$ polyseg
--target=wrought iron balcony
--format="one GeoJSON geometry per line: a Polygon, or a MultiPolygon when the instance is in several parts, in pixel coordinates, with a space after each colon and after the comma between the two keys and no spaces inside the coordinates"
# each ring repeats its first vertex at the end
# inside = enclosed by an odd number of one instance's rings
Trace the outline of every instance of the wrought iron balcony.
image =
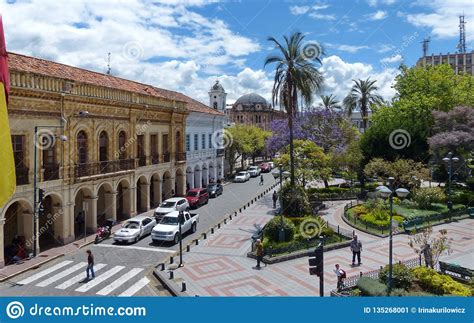
{"type": "Polygon", "coordinates": [[[171,153],[167,152],[163,154],[163,162],[170,162],[170,154],[171,153]]]}
{"type": "Polygon", "coordinates": [[[59,171],[60,167],[59,164],[43,164],[44,176],[43,174],[44,181],[56,180],[59,179],[59,171]]]}
{"type": "Polygon", "coordinates": [[[29,184],[29,169],[25,167],[17,167],[15,168],[16,178],[16,185],[24,185],[29,184]]]}
{"type": "Polygon", "coordinates": [[[216,151],[217,157],[221,157],[225,155],[225,149],[223,148],[219,149],[216,149],[216,151]]]}
{"type": "Polygon", "coordinates": [[[179,152],[175,153],[175,161],[178,162],[186,161],[186,152],[179,152]]]}
{"type": "Polygon", "coordinates": [[[139,156],[138,159],[138,166],[142,167],[147,165],[147,157],[145,156],[139,156]]]}
{"type": "Polygon", "coordinates": [[[115,172],[134,169],[135,167],[135,159],[124,159],[122,160],[106,161],[102,161],[97,163],[77,164],[75,168],[75,177],[77,178],[81,177],[92,176],[102,174],[114,173],[115,172]]]}
{"type": "Polygon", "coordinates": [[[151,163],[154,164],[159,164],[160,160],[159,155],[157,154],[152,154],[151,159],[151,163]]]}

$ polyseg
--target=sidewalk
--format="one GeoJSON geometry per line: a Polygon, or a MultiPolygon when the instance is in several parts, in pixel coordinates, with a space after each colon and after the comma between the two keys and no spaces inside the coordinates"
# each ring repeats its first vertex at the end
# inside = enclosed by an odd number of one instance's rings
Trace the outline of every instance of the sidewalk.
{"type": "MultiPolygon", "coordinates": [[[[193,246],[189,252],[183,254],[184,267],[174,270],[174,279],[169,279],[167,271],[158,272],[164,282],[176,291],[181,291],[182,281],[186,282],[187,291],[183,295],[196,296],[319,296],[319,277],[309,275],[307,257],[300,258],[270,265],[259,270],[255,270],[256,261],[245,256],[251,247],[251,236],[256,225],[263,225],[271,219],[273,214],[271,194],[268,194],[252,205],[222,228],[200,242],[198,246],[193,246]]],[[[352,254],[348,248],[334,250],[324,253],[324,281],[325,295],[329,296],[331,290],[336,288],[336,277],[333,270],[337,262],[347,273],[348,277],[378,269],[388,263],[388,238],[380,238],[360,232],[358,235],[363,243],[362,262],[361,266],[351,267],[352,254]]],[[[474,219],[468,219],[458,223],[452,223],[436,227],[438,229],[448,229],[452,242],[453,254],[463,254],[468,250],[474,239],[474,219]]],[[[412,259],[417,256],[408,245],[409,236],[405,235],[394,236],[393,247],[393,258],[395,262],[412,259]]],[[[344,202],[339,201],[329,204],[324,216],[330,223],[352,229],[339,218],[343,210],[344,202]]]]}
{"type": "MultiPolygon", "coordinates": [[[[65,245],[49,249],[38,254],[38,256],[30,259],[25,259],[21,262],[16,264],[12,264],[0,269],[0,282],[8,280],[15,276],[46,263],[60,257],[78,250],[90,244],[94,243],[95,237],[95,233],[86,237],[86,239],[80,239],[65,245]]],[[[122,224],[118,224],[112,228],[112,233],[119,229],[122,224]]]]}

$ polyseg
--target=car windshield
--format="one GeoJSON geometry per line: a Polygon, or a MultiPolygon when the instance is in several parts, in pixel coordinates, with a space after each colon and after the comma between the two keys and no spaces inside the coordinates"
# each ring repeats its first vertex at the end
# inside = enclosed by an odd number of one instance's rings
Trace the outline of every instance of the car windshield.
{"type": "Polygon", "coordinates": [[[175,207],[176,202],[174,202],[166,201],[162,203],[161,202],[160,207],[167,208],[171,208],[175,207]]]}
{"type": "Polygon", "coordinates": [[[210,184],[208,187],[209,190],[215,190],[217,187],[217,185],[215,184],[210,184]]]}
{"type": "Polygon", "coordinates": [[[176,217],[165,216],[160,223],[160,224],[173,225],[177,225],[178,223],[178,218],[176,217]]]}
{"type": "Polygon", "coordinates": [[[131,229],[138,229],[140,226],[141,225],[137,222],[133,222],[131,221],[124,224],[124,228],[131,229]]]}
{"type": "Polygon", "coordinates": [[[246,172],[239,172],[237,176],[245,176],[246,174],[246,172]]]}
{"type": "Polygon", "coordinates": [[[198,195],[198,192],[194,191],[189,191],[187,194],[187,196],[193,197],[198,195]]]}
{"type": "Polygon", "coordinates": [[[248,169],[253,170],[257,170],[257,166],[250,166],[250,168],[248,169]]]}

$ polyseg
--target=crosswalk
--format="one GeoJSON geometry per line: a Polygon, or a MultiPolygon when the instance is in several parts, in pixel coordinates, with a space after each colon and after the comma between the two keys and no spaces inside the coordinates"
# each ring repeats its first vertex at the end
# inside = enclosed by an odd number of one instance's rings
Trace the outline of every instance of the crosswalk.
{"type": "Polygon", "coordinates": [[[85,270],[87,263],[83,262],[74,263],[73,261],[66,260],[40,271],[17,282],[18,285],[32,285],[43,288],[51,286],[59,290],[73,291],[77,293],[81,293],[94,294],[104,296],[133,296],[150,283],[148,278],[139,275],[144,273],[144,268],[129,268],[119,265],[109,265],[101,263],[95,265],[94,270],[96,275],[95,279],[87,280],[85,270]],[[135,282],[134,278],[141,278],[135,282]]]}

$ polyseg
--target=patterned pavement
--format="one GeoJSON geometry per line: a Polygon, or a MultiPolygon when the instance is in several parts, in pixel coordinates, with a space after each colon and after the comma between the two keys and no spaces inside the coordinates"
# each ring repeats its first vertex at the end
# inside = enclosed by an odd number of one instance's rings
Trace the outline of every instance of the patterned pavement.
{"type": "MultiPolygon", "coordinates": [[[[255,269],[256,261],[245,256],[251,247],[251,236],[257,225],[263,225],[273,217],[271,194],[268,194],[214,233],[183,255],[185,266],[174,271],[175,280],[166,280],[179,290],[182,280],[186,282],[188,295],[213,296],[319,296],[319,277],[310,276],[308,270],[308,259],[305,257],[266,266],[259,270],[255,269]]],[[[363,244],[362,266],[350,267],[352,255],[349,248],[333,250],[325,253],[324,263],[325,295],[329,295],[330,291],[336,287],[336,277],[333,270],[337,262],[350,276],[377,269],[388,263],[388,238],[380,238],[359,232],[357,233],[363,244]]],[[[467,253],[474,247],[474,218],[435,227],[435,230],[447,229],[452,242],[452,255],[467,253]]],[[[408,246],[409,236],[402,234],[393,237],[394,261],[402,261],[415,258],[417,254],[408,246]]],[[[322,216],[331,223],[352,230],[340,217],[346,200],[330,203],[322,216]]]]}

